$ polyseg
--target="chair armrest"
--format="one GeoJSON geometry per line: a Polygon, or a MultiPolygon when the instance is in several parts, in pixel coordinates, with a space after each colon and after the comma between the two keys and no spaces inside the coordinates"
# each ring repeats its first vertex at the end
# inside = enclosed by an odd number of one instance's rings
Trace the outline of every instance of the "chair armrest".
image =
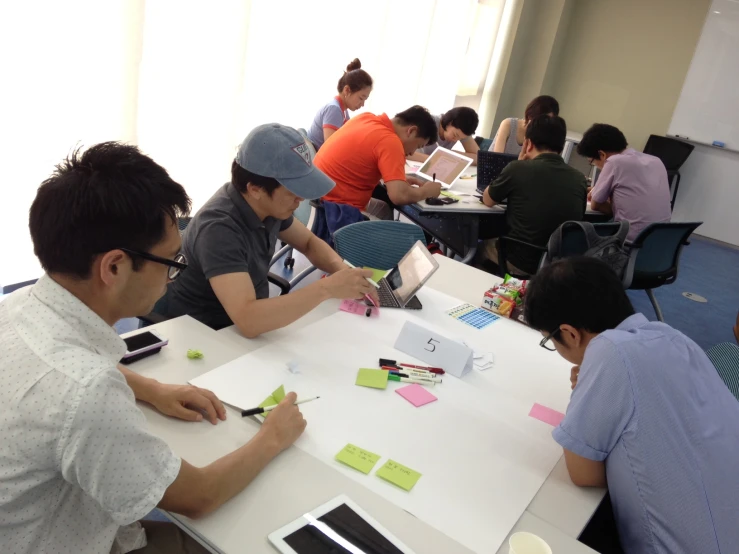
{"type": "Polygon", "coordinates": [[[520,240],[505,236],[501,236],[498,240],[500,245],[501,242],[512,242],[523,245],[528,247],[542,252],[546,252],[547,248],[520,240]]]}
{"type": "Polygon", "coordinates": [[[284,295],[290,292],[291,286],[289,282],[285,279],[275,274],[270,272],[268,275],[268,282],[273,284],[280,288],[280,295],[284,295]]]}
{"type": "Polygon", "coordinates": [[[498,265],[503,275],[510,273],[507,263],[507,252],[506,243],[510,242],[519,244],[546,254],[548,248],[528,243],[524,241],[506,236],[502,236],[498,238],[498,265]]]}

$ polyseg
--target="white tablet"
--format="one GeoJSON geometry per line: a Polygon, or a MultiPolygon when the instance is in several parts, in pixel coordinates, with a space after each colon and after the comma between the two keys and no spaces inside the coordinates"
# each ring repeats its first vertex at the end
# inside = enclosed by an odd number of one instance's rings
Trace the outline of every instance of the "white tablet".
{"type": "Polygon", "coordinates": [[[340,495],[274,532],[268,535],[268,539],[277,550],[284,554],[333,554],[339,552],[346,552],[352,554],[414,554],[412,550],[406,546],[373,518],[345,495],[340,495]]]}
{"type": "Polygon", "coordinates": [[[418,169],[417,174],[431,180],[435,177],[441,184],[443,189],[449,189],[454,183],[472,163],[472,159],[461,154],[439,146],[428,158],[422,166],[418,169]]]}

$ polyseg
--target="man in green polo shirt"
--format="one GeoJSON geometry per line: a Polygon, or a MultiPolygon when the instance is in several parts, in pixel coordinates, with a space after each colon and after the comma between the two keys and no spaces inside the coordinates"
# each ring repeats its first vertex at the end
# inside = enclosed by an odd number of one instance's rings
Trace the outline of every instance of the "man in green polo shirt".
{"type": "MultiPolygon", "coordinates": [[[[532,244],[545,247],[552,233],[563,223],[570,220],[582,220],[586,209],[587,183],[583,173],[567,165],[560,154],[564,147],[566,136],[566,122],[558,116],[541,115],[527,124],[525,138],[519,160],[508,164],[497,179],[488,186],[483,195],[483,203],[491,207],[499,203],[507,202],[506,219],[508,229],[507,236],[532,244]]],[[[532,248],[510,242],[506,244],[507,264],[512,271],[520,275],[531,275],[535,273],[542,254],[532,248]]],[[[479,251],[478,261],[488,260],[498,264],[498,239],[484,241],[479,251]]]]}
{"type": "Polygon", "coordinates": [[[232,179],[219,189],[192,219],[182,238],[182,252],[188,261],[187,271],[169,285],[166,299],[154,309],[173,317],[187,314],[217,330],[234,323],[244,336],[251,338],[290,324],[329,298],[356,299],[368,294],[377,299],[375,290],[365,278],[372,275],[372,271],[348,268],[334,250],[292,216],[302,199],[320,198],[334,188],[334,182],[313,165],[314,151],[303,136],[292,128],[273,123],[256,127],[240,145],[231,169],[232,179]],[[270,298],[267,277],[271,259],[278,238],[305,255],[311,264],[331,275],[287,295],[270,298]]]}

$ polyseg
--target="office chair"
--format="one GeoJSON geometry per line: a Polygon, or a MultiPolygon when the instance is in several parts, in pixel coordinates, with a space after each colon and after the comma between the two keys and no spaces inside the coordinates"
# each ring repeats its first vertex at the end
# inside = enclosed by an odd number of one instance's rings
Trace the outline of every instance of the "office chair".
{"type": "MultiPolygon", "coordinates": [[[[300,204],[298,208],[294,213],[294,217],[302,223],[313,232],[316,219],[316,211],[315,202],[310,200],[303,200],[300,204]]],[[[276,263],[284,254],[285,258],[283,265],[286,269],[293,270],[295,260],[293,256],[293,247],[282,243],[282,247],[275,252],[270,263],[270,267],[276,263]]],[[[310,265],[288,281],[291,287],[295,287],[300,282],[311,273],[317,269],[314,265],[310,265]]]]}
{"type": "Polygon", "coordinates": [[[348,225],[336,231],[334,235],[334,242],[336,250],[341,257],[358,267],[370,267],[376,269],[385,270],[393,268],[419,239],[423,244],[427,244],[422,229],[414,224],[395,221],[366,221],[348,225]]]}
{"type": "Polygon", "coordinates": [[[739,346],[732,343],[723,343],[713,346],[705,352],[711,361],[722,379],[735,397],[739,400],[739,346]]]}
{"type": "Polygon", "coordinates": [[[624,288],[635,290],[645,290],[660,322],[665,320],[653,292],[654,288],[673,283],[677,277],[680,256],[683,247],[689,244],[688,238],[703,222],[682,222],[678,223],[653,223],[644,229],[630,246],[629,260],[624,277],[624,288]]]}
{"type": "Polygon", "coordinates": [[[674,206],[680,181],[680,176],[679,169],[685,162],[694,149],[694,145],[676,139],[651,134],[644,148],[644,153],[658,157],[662,161],[666,168],[671,189],[671,208],[674,208],[674,206]]]}

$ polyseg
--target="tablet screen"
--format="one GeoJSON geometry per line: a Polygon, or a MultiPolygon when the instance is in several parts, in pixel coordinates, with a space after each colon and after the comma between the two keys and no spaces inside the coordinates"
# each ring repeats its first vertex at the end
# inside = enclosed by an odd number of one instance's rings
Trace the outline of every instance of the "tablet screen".
{"type": "Polygon", "coordinates": [[[351,508],[345,504],[341,504],[330,511],[286,536],[282,539],[298,554],[404,554],[395,546],[384,536],[351,508]]]}

